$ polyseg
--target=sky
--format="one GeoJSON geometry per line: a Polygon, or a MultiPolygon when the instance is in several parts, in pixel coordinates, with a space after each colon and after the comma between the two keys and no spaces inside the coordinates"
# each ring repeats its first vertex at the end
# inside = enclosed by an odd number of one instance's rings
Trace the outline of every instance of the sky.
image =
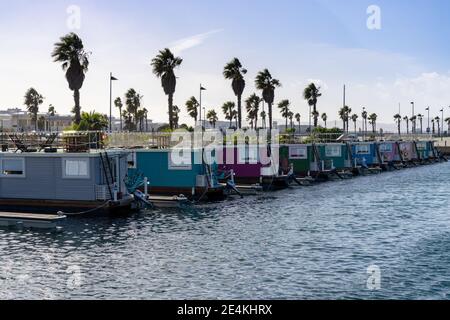
{"type": "MultiPolygon", "coordinates": [[[[149,117],[156,122],[167,121],[167,99],[158,80],[152,73],[150,62],[160,49],[168,47],[184,60],[180,68],[176,70],[178,80],[174,103],[182,108],[181,122],[192,123],[185,110],[185,102],[192,96],[198,96],[200,83],[208,89],[203,95],[203,105],[207,110],[214,109],[220,114],[223,102],[236,100],[229,82],[222,77],[223,66],[236,56],[248,70],[244,98],[257,91],[254,86],[254,78],[259,71],[268,68],[274,77],[280,80],[283,86],[276,90],[275,103],[289,98],[293,112],[302,114],[303,122],[307,122],[309,109],[302,97],[302,90],[310,81],[320,85],[323,94],[318,103],[318,111],[327,113],[331,123],[338,119],[338,109],[343,105],[343,85],[347,88],[346,103],[359,115],[363,108],[378,114],[380,124],[393,125],[393,115],[400,110],[401,114],[411,116],[411,101],[415,101],[416,113],[425,114],[426,106],[431,106],[432,116],[437,116],[442,106],[450,116],[450,42],[450,21],[446,13],[450,12],[450,2],[446,0],[299,0],[150,0],[146,1],[88,0],[57,1],[53,0],[0,0],[0,109],[23,106],[23,96],[28,88],[35,87],[45,98],[42,112],[52,103],[60,114],[68,114],[73,107],[73,98],[60,65],[53,62],[50,56],[55,42],[62,36],[74,31],[83,39],[86,50],[91,51],[90,66],[81,93],[82,109],[109,113],[109,72],[120,80],[114,83],[113,97],[123,97],[128,88],[134,88],[144,96],[143,104],[149,111],[149,117]],[[368,7],[376,5],[380,11],[379,28],[368,28],[368,21],[373,22],[373,11],[368,13],[368,7]],[[74,6],[80,11],[79,17],[71,10],[74,6]]],[[[273,117],[282,121],[277,109],[273,117]]]]}

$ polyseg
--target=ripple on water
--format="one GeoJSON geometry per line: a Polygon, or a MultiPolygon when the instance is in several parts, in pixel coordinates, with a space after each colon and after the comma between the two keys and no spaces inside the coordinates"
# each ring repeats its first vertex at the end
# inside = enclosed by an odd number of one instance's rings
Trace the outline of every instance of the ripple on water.
{"type": "Polygon", "coordinates": [[[53,299],[102,299],[106,298],[133,299],[189,298],[194,299],[264,299],[268,298],[285,299],[448,299],[450,291],[450,220],[448,216],[448,181],[450,177],[450,165],[442,164],[302,188],[296,188],[266,195],[231,200],[220,203],[201,206],[192,211],[156,210],[121,218],[76,219],[70,220],[63,233],[0,230],[0,249],[3,257],[0,261],[0,298],[53,299]],[[374,264],[381,268],[381,291],[367,290],[367,268],[374,264]]]}

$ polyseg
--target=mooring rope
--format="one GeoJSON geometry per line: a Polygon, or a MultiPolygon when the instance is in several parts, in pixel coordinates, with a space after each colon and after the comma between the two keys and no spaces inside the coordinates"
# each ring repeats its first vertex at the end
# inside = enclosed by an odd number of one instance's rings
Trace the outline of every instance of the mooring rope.
{"type": "Polygon", "coordinates": [[[82,212],[74,213],[66,213],[62,211],[59,211],[57,214],[61,216],[63,215],[66,216],[77,216],[92,213],[109,205],[110,201],[108,201],[98,207],[82,212]]]}

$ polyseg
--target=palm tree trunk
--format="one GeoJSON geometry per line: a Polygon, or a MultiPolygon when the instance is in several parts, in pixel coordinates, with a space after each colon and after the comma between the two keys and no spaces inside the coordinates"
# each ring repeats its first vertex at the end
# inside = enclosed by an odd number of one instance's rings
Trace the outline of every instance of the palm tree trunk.
{"type": "Polygon", "coordinates": [[[120,130],[122,133],[123,129],[122,114],[122,108],[119,108],[120,116],[120,130]]]}
{"type": "Polygon", "coordinates": [[[288,130],[288,118],[286,115],[286,121],[285,125],[286,123],[285,127],[285,131],[287,134],[288,130]]]}
{"type": "Polygon", "coordinates": [[[400,122],[398,122],[398,131],[399,137],[401,134],[401,129],[400,122]]]}
{"type": "Polygon", "coordinates": [[[172,131],[173,129],[173,94],[169,94],[168,96],[168,100],[169,118],[169,126],[172,131]]]}
{"type": "Polygon", "coordinates": [[[273,126],[272,117],[272,103],[270,103],[268,104],[269,118],[269,130],[272,131],[272,124],[273,126]]]}
{"type": "Polygon", "coordinates": [[[242,127],[242,112],[241,108],[242,96],[240,95],[237,96],[238,108],[238,129],[241,129],[242,127]]]}
{"type": "Polygon", "coordinates": [[[78,124],[81,122],[80,101],[80,94],[78,89],[74,90],[74,101],[75,105],[74,109],[75,117],[75,123],[78,124]]]}
{"type": "Polygon", "coordinates": [[[318,127],[318,123],[317,108],[315,103],[313,107],[314,119],[314,128],[317,128],[318,127]]]}

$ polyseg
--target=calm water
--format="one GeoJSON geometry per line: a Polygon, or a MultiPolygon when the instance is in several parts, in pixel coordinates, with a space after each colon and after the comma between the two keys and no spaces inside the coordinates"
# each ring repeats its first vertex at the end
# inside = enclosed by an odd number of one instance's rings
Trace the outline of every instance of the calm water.
{"type": "Polygon", "coordinates": [[[0,298],[65,299],[89,298],[150,299],[182,298],[203,299],[266,299],[335,299],[371,298],[410,299],[450,299],[450,222],[448,182],[450,178],[450,164],[441,164],[311,187],[228,201],[187,212],[173,211],[149,212],[118,219],[105,218],[80,220],[71,220],[62,233],[56,234],[34,231],[15,231],[0,229],[0,298]],[[367,288],[367,267],[377,265],[381,270],[381,289],[373,292],[367,288]]]}

